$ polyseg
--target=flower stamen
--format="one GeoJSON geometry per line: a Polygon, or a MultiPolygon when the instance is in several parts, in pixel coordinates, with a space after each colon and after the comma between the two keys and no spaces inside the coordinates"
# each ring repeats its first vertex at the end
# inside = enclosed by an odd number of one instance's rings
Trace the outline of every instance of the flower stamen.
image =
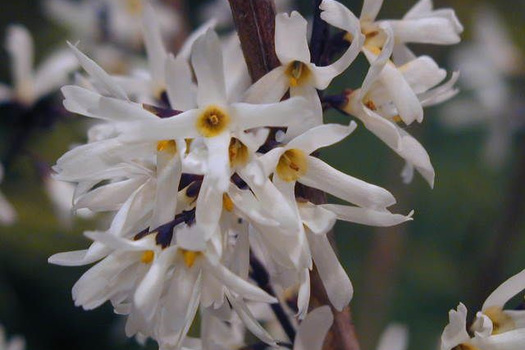
{"type": "Polygon", "coordinates": [[[276,168],[277,175],[283,180],[289,182],[298,180],[301,177],[306,173],[308,165],[307,164],[307,158],[303,151],[296,149],[290,149],[283,153],[283,154],[280,158],[276,168]]]}
{"type": "Polygon", "coordinates": [[[202,136],[207,137],[213,137],[218,135],[224,131],[228,126],[230,122],[230,118],[228,114],[217,106],[208,106],[204,111],[197,119],[197,129],[202,136]]]}

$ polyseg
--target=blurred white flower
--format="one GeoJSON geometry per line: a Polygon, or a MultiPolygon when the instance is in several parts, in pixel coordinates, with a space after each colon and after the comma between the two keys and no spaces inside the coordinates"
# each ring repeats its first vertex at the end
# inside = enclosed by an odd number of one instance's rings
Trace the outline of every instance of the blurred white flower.
{"type": "Polygon", "coordinates": [[[513,135],[525,126],[525,119],[521,114],[524,105],[517,96],[517,92],[512,90],[509,79],[523,68],[523,58],[519,50],[512,42],[503,22],[492,8],[482,7],[475,10],[474,23],[473,41],[455,50],[452,59],[452,65],[461,72],[460,82],[464,88],[465,92],[473,94],[471,98],[465,96],[452,102],[441,109],[442,120],[445,125],[453,129],[462,130],[480,125],[488,128],[488,135],[484,147],[484,160],[491,166],[495,168],[501,167],[507,159],[512,142],[513,135]]]}
{"type": "Polygon", "coordinates": [[[10,102],[15,102],[27,107],[31,106],[41,98],[46,96],[54,92],[67,82],[69,74],[78,67],[78,62],[69,50],[60,50],[55,52],[42,62],[36,70],[33,70],[34,58],[34,46],[32,37],[26,28],[20,25],[12,25],[7,28],[6,48],[10,57],[11,66],[12,88],[0,83],[0,104],[10,102]]]}

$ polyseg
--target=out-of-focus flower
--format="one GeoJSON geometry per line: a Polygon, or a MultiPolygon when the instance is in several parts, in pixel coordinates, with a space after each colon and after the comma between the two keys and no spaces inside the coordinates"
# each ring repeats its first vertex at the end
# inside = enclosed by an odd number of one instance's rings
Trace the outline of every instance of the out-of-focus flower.
{"type": "Polygon", "coordinates": [[[408,347],[408,330],[406,326],[399,324],[390,324],[383,332],[380,337],[376,350],[406,350],[408,347]]]}
{"type": "Polygon", "coordinates": [[[493,9],[486,7],[481,7],[475,12],[474,23],[473,41],[457,49],[452,56],[452,65],[462,72],[460,81],[466,92],[471,93],[472,97],[463,97],[452,102],[441,109],[443,123],[453,129],[462,130],[478,125],[482,125],[488,128],[488,135],[484,147],[484,158],[488,165],[497,168],[501,167],[507,158],[514,134],[525,127],[525,117],[523,117],[523,104],[510,84],[510,78],[523,68],[523,58],[519,50],[514,44],[501,19],[493,9]]]}
{"type": "Polygon", "coordinates": [[[39,65],[38,69],[33,70],[34,50],[33,41],[30,34],[25,27],[18,25],[12,25],[7,29],[6,48],[10,56],[12,81],[12,88],[0,83],[0,104],[11,102],[20,104],[25,107],[30,107],[40,99],[56,91],[61,86],[67,82],[68,75],[78,67],[78,62],[69,50],[60,50],[54,53],[39,65]]]}
{"type": "Polygon", "coordinates": [[[467,309],[461,302],[456,309],[449,312],[449,323],[444,329],[441,340],[441,350],[521,350],[525,341],[525,310],[503,310],[505,304],[516,295],[525,289],[525,269],[500,285],[485,301],[481,310],[477,314],[470,328],[471,334],[467,330],[467,309]]]}
{"type": "Polygon", "coordinates": [[[141,19],[143,8],[147,3],[151,3],[156,9],[157,17],[163,36],[167,39],[179,31],[181,22],[178,14],[169,6],[157,0],[84,0],[80,1],[62,0],[46,0],[44,3],[46,12],[54,20],[72,30],[72,39],[86,41],[90,43],[97,43],[110,42],[137,49],[141,47],[143,42],[141,19]]]}

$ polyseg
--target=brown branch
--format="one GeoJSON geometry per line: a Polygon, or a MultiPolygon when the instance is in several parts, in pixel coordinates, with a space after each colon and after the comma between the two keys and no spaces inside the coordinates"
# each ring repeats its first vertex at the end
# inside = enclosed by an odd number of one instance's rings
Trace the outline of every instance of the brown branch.
{"type": "MultiPolygon", "coordinates": [[[[252,80],[256,81],[272,69],[281,65],[275,53],[274,35],[275,31],[275,8],[273,0],[229,0],[234,20],[239,36],[244,55],[252,80]]],[[[359,350],[359,346],[356,333],[351,320],[350,308],[346,307],[343,311],[339,312],[333,308],[334,322],[327,336],[323,350],[359,350]]],[[[326,292],[315,267],[311,273],[311,297],[310,304],[312,308],[323,305],[330,305],[326,292]]],[[[307,199],[313,203],[326,203],[326,197],[323,192],[303,186],[298,186],[297,190],[300,196],[307,199]]]]}
{"type": "Polygon", "coordinates": [[[241,43],[244,55],[252,80],[256,81],[272,69],[280,65],[280,63],[275,53],[274,35],[275,31],[275,6],[273,0],[230,0],[233,17],[241,43]]]}

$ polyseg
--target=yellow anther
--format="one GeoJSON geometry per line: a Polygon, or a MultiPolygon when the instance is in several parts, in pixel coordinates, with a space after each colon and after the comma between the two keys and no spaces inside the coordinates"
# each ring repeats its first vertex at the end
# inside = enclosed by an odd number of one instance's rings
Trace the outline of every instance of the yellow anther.
{"type": "Polygon", "coordinates": [[[344,36],[344,38],[343,39],[351,43],[353,41],[354,37],[350,32],[347,32],[344,36]]]}
{"type": "Polygon", "coordinates": [[[196,260],[202,253],[197,251],[193,251],[182,249],[180,249],[180,250],[182,254],[185,265],[189,268],[191,268],[194,264],[196,260]]]}
{"type": "Polygon", "coordinates": [[[376,111],[377,109],[377,107],[376,107],[374,102],[371,100],[367,100],[364,104],[366,107],[373,111],[376,111]]]}
{"type": "Polygon", "coordinates": [[[295,87],[304,84],[308,79],[310,75],[310,71],[307,66],[303,62],[297,61],[292,61],[288,66],[285,72],[289,80],[290,87],[295,87]]]}
{"type": "Polygon", "coordinates": [[[176,142],[173,140],[162,140],[164,141],[159,141],[157,144],[157,151],[162,152],[166,152],[170,154],[175,154],[177,150],[176,142]]]}
{"type": "Polygon", "coordinates": [[[307,163],[307,157],[304,152],[298,149],[290,149],[285,152],[280,158],[276,168],[276,172],[281,179],[288,182],[295,181],[304,175],[307,171],[308,164],[307,163]]]}
{"type": "Polygon", "coordinates": [[[223,196],[223,207],[226,211],[231,212],[233,212],[234,208],[234,204],[232,200],[228,194],[224,193],[223,196]]]}
{"type": "Polygon", "coordinates": [[[150,264],[154,259],[154,251],[150,250],[144,251],[141,257],[141,262],[145,264],[150,264]]]}
{"type": "Polygon", "coordinates": [[[198,117],[196,125],[197,129],[202,136],[207,137],[213,137],[218,135],[225,130],[228,126],[230,122],[230,118],[228,114],[220,108],[216,106],[210,106],[198,117]]]}
{"type": "Polygon", "coordinates": [[[396,115],[392,117],[392,119],[395,123],[399,123],[402,122],[402,118],[398,115],[396,115]]]}
{"type": "Polygon", "coordinates": [[[491,307],[483,311],[483,314],[490,318],[493,324],[493,330],[492,334],[494,335],[503,333],[515,329],[516,327],[515,323],[511,317],[505,313],[503,311],[501,307],[491,307]]]}
{"type": "Polygon", "coordinates": [[[249,151],[247,147],[239,140],[235,138],[231,138],[229,148],[229,158],[231,167],[242,166],[248,162],[249,158],[249,151]]]}

